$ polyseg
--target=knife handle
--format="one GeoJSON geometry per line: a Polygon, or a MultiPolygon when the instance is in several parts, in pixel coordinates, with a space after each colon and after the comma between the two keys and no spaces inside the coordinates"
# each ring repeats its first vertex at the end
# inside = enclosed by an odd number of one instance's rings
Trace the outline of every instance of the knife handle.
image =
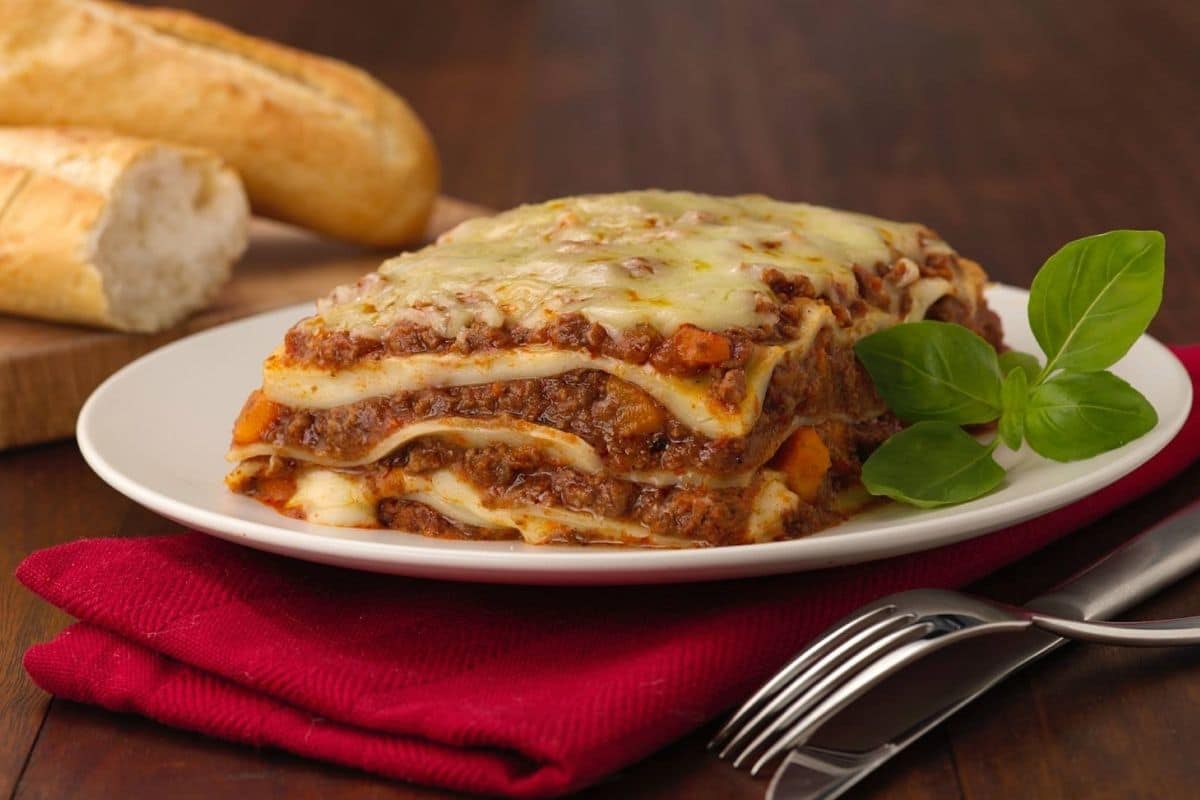
{"type": "Polygon", "coordinates": [[[1108,619],[1200,568],[1200,499],[1154,526],[1051,591],[1026,604],[1029,609],[1080,619],[1108,619]]]}

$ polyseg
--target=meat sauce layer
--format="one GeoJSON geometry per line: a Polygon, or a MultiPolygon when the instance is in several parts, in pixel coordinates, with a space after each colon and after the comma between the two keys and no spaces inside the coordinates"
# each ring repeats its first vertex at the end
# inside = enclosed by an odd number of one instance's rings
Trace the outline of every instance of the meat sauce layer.
{"type": "Polygon", "coordinates": [[[753,429],[745,437],[713,439],[690,429],[640,388],[598,370],[579,370],[552,377],[455,387],[442,387],[373,398],[325,410],[276,408],[258,440],[275,445],[302,448],[319,457],[350,461],[364,456],[375,444],[408,423],[450,416],[487,419],[506,417],[570,432],[589,443],[610,470],[620,472],[657,470],[727,474],[758,467],[772,455],[793,426],[794,416],[868,418],[884,410],[867,374],[849,348],[834,345],[825,331],[802,358],[785,360],[775,369],[764,399],[763,410],[753,429]]]}

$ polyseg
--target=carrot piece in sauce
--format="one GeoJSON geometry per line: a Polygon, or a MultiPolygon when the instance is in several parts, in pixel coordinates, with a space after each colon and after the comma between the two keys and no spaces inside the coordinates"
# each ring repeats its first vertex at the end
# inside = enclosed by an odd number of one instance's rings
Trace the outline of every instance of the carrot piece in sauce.
{"type": "Polygon", "coordinates": [[[732,352],[729,340],[723,335],[703,330],[692,325],[683,325],[671,336],[671,345],[680,362],[690,368],[714,366],[730,359],[732,352]]]}
{"type": "Polygon", "coordinates": [[[270,400],[259,390],[255,390],[248,398],[235,424],[233,434],[233,440],[235,444],[242,445],[261,441],[262,435],[278,414],[281,406],[270,400]]]}
{"type": "Polygon", "coordinates": [[[787,486],[807,503],[815,500],[831,464],[830,451],[813,427],[802,427],[793,433],[780,448],[772,462],[773,466],[784,473],[787,486]]]}

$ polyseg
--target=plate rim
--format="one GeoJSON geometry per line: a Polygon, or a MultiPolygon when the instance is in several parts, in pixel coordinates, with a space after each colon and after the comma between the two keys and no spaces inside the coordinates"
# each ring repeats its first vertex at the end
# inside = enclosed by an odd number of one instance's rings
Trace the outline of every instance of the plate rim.
{"type": "MultiPolygon", "coordinates": [[[[799,539],[711,548],[663,549],[551,547],[512,542],[435,541],[444,546],[430,546],[430,539],[419,534],[396,531],[398,536],[419,537],[424,546],[402,541],[388,542],[348,539],[320,535],[327,526],[304,523],[313,533],[248,520],[172,498],[119,470],[99,450],[92,434],[98,409],[127,376],[171,355],[201,337],[213,335],[275,315],[311,313],[310,302],[266,311],[187,336],[148,353],[121,368],[97,387],[82,407],[76,425],[76,441],[85,460],[99,477],[120,493],[160,515],[219,538],[292,557],[377,572],[463,581],[533,584],[605,585],[688,582],[806,571],[919,552],[975,538],[1059,508],[1106,487],[1154,457],[1179,433],[1192,403],[1192,384],[1184,366],[1165,345],[1146,333],[1141,338],[1171,365],[1171,379],[1185,390],[1180,414],[1161,423],[1149,436],[1124,446],[1133,449],[1084,475],[1024,497],[1023,510],[1015,515],[1009,504],[964,510],[963,514],[932,520],[912,519],[890,522],[881,527],[838,533],[836,527],[799,539]],[[935,531],[917,532],[932,525],[935,531]]],[[[988,292],[1015,292],[1028,298],[1028,290],[992,282],[988,292]]]]}

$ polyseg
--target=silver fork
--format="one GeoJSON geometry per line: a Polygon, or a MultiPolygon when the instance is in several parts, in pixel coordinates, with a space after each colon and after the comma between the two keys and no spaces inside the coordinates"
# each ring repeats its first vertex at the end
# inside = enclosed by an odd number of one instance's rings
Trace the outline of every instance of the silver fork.
{"type": "Polygon", "coordinates": [[[805,743],[821,725],[879,683],[919,659],[964,640],[990,634],[1019,632],[1035,627],[1065,638],[1131,646],[1200,645],[1200,617],[1131,623],[1113,623],[1069,619],[945,590],[914,590],[889,596],[863,607],[838,622],[810,644],[745,703],[720,730],[708,746],[739,768],[748,765],[754,775],[785,752],[805,743]]]}

